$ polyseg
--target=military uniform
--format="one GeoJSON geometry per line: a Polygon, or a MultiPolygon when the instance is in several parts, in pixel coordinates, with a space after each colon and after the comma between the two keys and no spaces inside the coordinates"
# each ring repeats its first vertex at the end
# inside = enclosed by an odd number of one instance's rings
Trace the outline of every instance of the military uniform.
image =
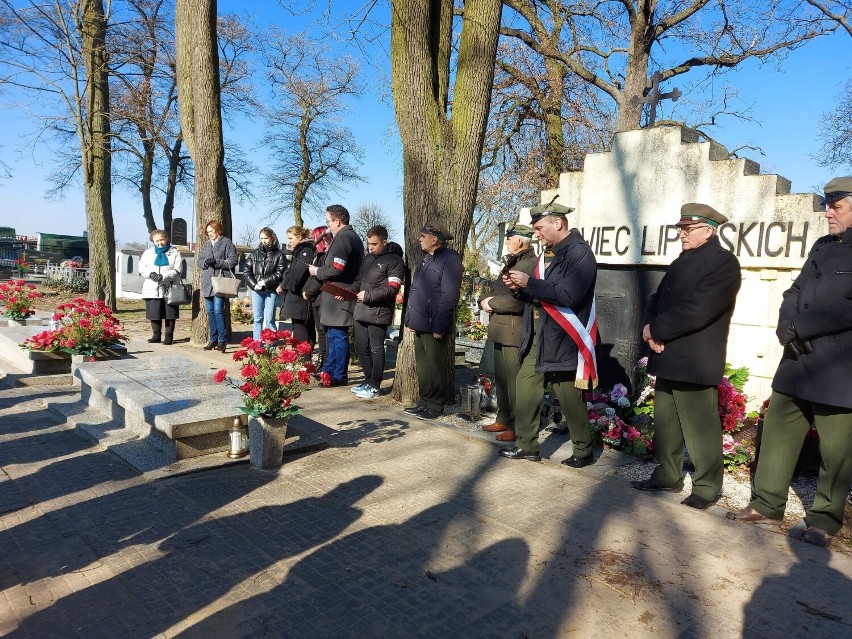
{"type": "MultiPolygon", "coordinates": [[[[644,324],[648,325],[651,337],[665,346],[663,352],[649,354],[648,373],[657,376],[655,388],[654,454],[658,464],[649,480],[634,483],[634,487],[645,490],[678,489],[682,486],[684,442],[695,466],[692,494],[698,497],[684,503],[703,509],[717,499],[723,481],[722,429],[718,409],[718,385],[723,376],[730,323],[741,282],[741,270],[737,257],[722,247],[717,236],[713,234],[701,245],[683,252],[669,267],[648,307],[644,324]]],[[[699,228],[716,227],[728,219],[706,205],[686,204],[678,226],[699,228]],[[701,215],[689,215],[695,208],[701,215]]]]}

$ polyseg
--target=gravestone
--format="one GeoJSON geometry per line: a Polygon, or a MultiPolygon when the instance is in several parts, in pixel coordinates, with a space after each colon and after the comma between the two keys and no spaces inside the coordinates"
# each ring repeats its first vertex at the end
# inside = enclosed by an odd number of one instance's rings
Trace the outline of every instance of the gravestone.
{"type": "Polygon", "coordinates": [[[178,217],[172,220],[170,239],[172,245],[181,246],[188,246],[187,225],[186,220],[178,217]]]}

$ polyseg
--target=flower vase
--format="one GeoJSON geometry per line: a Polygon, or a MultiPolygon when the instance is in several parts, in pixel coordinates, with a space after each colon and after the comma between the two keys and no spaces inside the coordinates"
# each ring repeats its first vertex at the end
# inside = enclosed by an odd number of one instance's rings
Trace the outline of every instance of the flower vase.
{"type": "Polygon", "coordinates": [[[274,418],[263,416],[248,416],[248,428],[250,464],[254,468],[269,469],[281,467],[283,454],[289,417],[279,418],[274,418]]]}

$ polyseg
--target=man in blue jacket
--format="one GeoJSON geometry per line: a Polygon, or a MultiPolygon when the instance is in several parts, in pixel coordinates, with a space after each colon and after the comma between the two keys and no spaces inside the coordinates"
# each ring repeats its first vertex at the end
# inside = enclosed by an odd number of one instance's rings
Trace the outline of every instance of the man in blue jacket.
{"type": "Polygon", "coordinates": [[[427,254],[417,267],[413,275],[404,324],[415,340],[415,358],[420,394],[419,405],[404,410],[423,420],[435,419],[443,413],[447,394],[447,338],[454,327],[454,319],[460,293],[462,274],[462,264],[459,254],[445,245],[453,237],[443,224],[430,222],[422,228],[419,238],[421,249],[427,254]]]}
{"type": "Polygon", "coordinates": [[[804,541],[822,547],[829,545],[828,535],[835,535],[843,525],[844,510],[852,469],[852,376],[849,363],[852,358],[852,176],[833,178],[826,186],[823,200],[830,233],[817,240],[793,285],[783,295],[776,334],[785,348],[772,384],[773,389],[764,423],[758,461],[753,480],[751,503],[739,512],[728,514],[728,518],[751,524],[782,524],[790,481],[805,437],[812,423],[819,434],[821,461],[815,498],[804,519],[806,527],[801,537],[804,541]]]}
{"type": "MultiPolygon", "coordinates": [[[[342,289],[350,290],[358,275],[364,254],[363,242],[349,224],[349,212],[344,206],[338,204],[329,206],[326,210],[327,225],[333,236],[323,266],[309,266],[309,273],[324,285],[330,283],[342,289]]],[[[349,343],[348,332],[353,323],[353,310],[356,298],[354,293],[350,295],[335,294],[324,290],[320,295],[321,320],[325,330],[328,342],[328,355],[321,373],[326,373],[330,379],[330,387],[347,384],[347,367],[349,359],[349,343]]]]}

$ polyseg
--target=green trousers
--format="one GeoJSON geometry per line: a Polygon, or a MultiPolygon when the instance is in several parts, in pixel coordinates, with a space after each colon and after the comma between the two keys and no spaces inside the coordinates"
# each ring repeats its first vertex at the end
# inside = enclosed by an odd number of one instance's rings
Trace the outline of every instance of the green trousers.
{"type": "Polygon", "coordinates": [[[692,493],[707,500],[716,500],[722,487],[723,478],[722,426],[718,411],[718,391],[716,386],[706,386],[657,378],[655,388],[654,431],[653,441],[654,455],[658,463],[652,475],[659,485],[671,487],[682,481],[684,455],[683,448],[685,442],[695,467],[692,493]]]}
{"type": "Polygon", "coordinates": [[[753,481],[751,506],[765,516],[777,519],[783,518],[791,479],[806,435],[812,422],[819,434],[821,460],[816,493],[812,506],[806,510],[805,522],[809,526],[815,526],[835,535],[842,526],[845,503],[852,474],[852,410],[810,402],[773,391],[764,423],[757,466],[753,481]]]}
{"type": "Polygon", "coordinates": [[[415,362],[418,379],[420,398],[419,405],[440,413],[444,410],[447,387],[446,365],[447,359],[446,349],[448,344],[445,339],[439,340],[435,338],[433,334],[417,331],[414,338],[415,354],[415,362]]]}
{"type": "Polygon", "coordinates": [[[586,457],[593,454],[592,447],[592,440],[587,408],[582,396],[583,390],[574,386],[576,371],[551,372],[546,374],[536,373],[535,368],[538,338],[534,337],[530,350],[522,362],[516,381],[515,430],[517,447],[526,451],[539,452],[538,435],[541,427],[540,420],[540,404],[544,394],[545,382],[549,383],[560,404],[561,411],[568,425],[573,447],[573,454],[578,457],[586,457]]]}
{"type": "Polygon", "coordinates": [[[503,345],[494,343],[494,360],[495,382],[498,407],[496,422],[507,426],[514,430],[515,420],[516,390],[516,381],[520,366],[518,362],[518,347],[503,345]]]}

